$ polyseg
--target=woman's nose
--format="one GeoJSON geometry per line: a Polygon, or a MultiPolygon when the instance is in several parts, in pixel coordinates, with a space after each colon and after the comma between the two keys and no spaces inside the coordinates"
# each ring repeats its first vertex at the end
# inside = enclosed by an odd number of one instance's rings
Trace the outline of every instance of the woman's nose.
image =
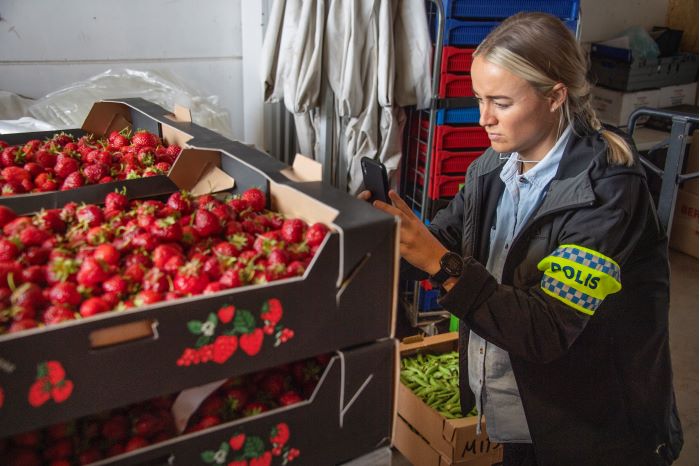
{"type": "Polygon", "coordinates": [[[490,108],[490,105],[486,104],[480,106],[480,112],[479,125],[483,127],[490,126],[494,125],[497,122],[490,108]]]}

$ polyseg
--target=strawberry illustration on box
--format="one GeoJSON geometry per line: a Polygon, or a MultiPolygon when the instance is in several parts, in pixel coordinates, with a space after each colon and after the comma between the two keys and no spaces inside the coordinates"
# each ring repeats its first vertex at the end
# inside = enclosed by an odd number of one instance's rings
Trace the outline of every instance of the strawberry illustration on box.
{"type": "Polygon", "coordinates": [[[290,429],[286,423],[279,423],[272,428],[268,439],[271,446],[268,450],[264,440],[256,436],[247,436],[241,432],[236,433],[230,437],[229,442],[223,442],[216,451],[208,450],[201,454],[201,458],[205,463],[218,465],[225,464],[229,466],[271,466],[274,457],[282,457],[281,465],[285,465],[292,461],[300,455],[299,450],[286,445],[290,437],[290,429]]]}
{"type": "Polygon", "coordinates": [[[37,365],[37,376],[35,381],[30,388],[28,394],[28,401],[30,405],[36,408],[44,404],[52,399],[57,403],[61,403],[65,401],[69,398],[73,391],[74,386],[71,380],[66,379],[66,374],[62,364],[58,361],[46,361],[37,365]]]}
{"type": "Polygon", "coordinates": [[[259,316],[263,325],[259,325],[258,320],[251,311],[243,309],[237,309],[232,305],[222,307],[215,313],[210,313],[205,321],[194,320],[187,322],[188,330],[198,337],[194,347],[185,349],[177,361],[178,366],[188,366],[212,361],[219,364],[223,364],[230,359],[239,348],[249,356],[255,356],[261,349],[266,335],[274,336],[274,348],[294,337],[294,331],[279,324],[283,314],[282,304],[278,299],[272,298],[263,303],[259,316]]]}

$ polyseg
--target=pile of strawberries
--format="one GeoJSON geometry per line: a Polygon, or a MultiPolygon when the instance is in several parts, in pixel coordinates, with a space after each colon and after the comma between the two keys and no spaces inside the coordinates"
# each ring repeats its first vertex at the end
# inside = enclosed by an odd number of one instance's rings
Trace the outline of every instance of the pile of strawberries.
{"type": "Polygon", "coordinates": [[[73,189],[90,184],[105,183],[113,181],[158,175],[168,172],[182,149],[176,145],[164,145],[158,136],[144,130],[136,131],[132,136],[127,130],[121,132],[113,131],[108,138],[88,135],[77,138],[65,133],[58,133],[43,142],[35,138],[21,145],[10,145],[0,139],[0,194],[5,195],[73,189]]]}
{"type": "Polygon", "coordinates": [[[157,200],[128,200],[124,192],[112,192],[106,196],[104,206],[70,203],[60,209],[44,210],[32,216],[17,217],[9,208],[0,207],[0,333],[17,331],[79,318],[86,318],[112,310],[122,310],[158,302],[302,275],[328,232],[328,228],[320,223],[309,225],[299,218],[286,218],[280,213],[266,210],[266,196],[260,189],[252,188],[239,195],[221,199],[209,194],[195,198],[185,192],[175,192],[165,202],[157,200]]]}
{"type": "MultiPolygon", "coordinates": [[[[36,466],[44,464],[55,466],[84,465],[160,442],[178,436],[171,409],[178,394],[173,394],[148,400],[140,403],[81,418],[77,420],[56,424],[43,429],[19,434],[0,440],[0,464],[7,465],[36,466]]],[[[229,379],[205,400],[191,417],[185,433],[195,432],[236,419],[255,415],[268,410],[301,402],[312,394],[325,367],[330,359],[328,355],[318,357],[247,375],[229,379]]],[[[286,425],[281,424],[272,442],[281,450],[290,434],[286,425]]],[[[289,460],[299,453],[293,449],[288,452],[289,460]]],[[[245,439],[243,434],[238,434],[237,438],[245,439]]]]}

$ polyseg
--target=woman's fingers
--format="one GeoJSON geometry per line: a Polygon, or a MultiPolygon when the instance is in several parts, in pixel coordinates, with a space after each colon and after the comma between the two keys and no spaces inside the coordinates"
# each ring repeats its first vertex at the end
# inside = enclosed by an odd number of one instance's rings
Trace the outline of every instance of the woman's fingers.
{"type": "Polygon", "coordinates": [[[394,190],[390,190],[388,194],[394,206],[405,214],[411,216],[415,216],[415,213],[411,209],[399,195],[394,190]]]}
{"type": "Polygon", "coordinates": [[[369,201],[369,200],[371,197],[371,192],[368,190],[364,190],[357,195],[357,199],[359,199],[365,201],[369,201]]]}

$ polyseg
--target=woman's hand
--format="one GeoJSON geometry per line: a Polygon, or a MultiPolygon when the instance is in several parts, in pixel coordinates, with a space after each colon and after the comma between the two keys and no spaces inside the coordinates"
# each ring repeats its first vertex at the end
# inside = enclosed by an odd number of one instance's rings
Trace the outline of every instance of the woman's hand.
{"type": "MultiPolygon", "coordinates": [[[[438,272],[440,268],[440,258],[448,251],[434,236],[394,190],[390,190],[389,195],[392,205],[379,201],[373,202],[373,206],[389,214],[400,218],[400,250],[401,256],[414,266],[432,275],[438,272]]],[[[368,191],[363,191],[357,197],[363,200],[369,200],[372,194],[368,191]]]]}

